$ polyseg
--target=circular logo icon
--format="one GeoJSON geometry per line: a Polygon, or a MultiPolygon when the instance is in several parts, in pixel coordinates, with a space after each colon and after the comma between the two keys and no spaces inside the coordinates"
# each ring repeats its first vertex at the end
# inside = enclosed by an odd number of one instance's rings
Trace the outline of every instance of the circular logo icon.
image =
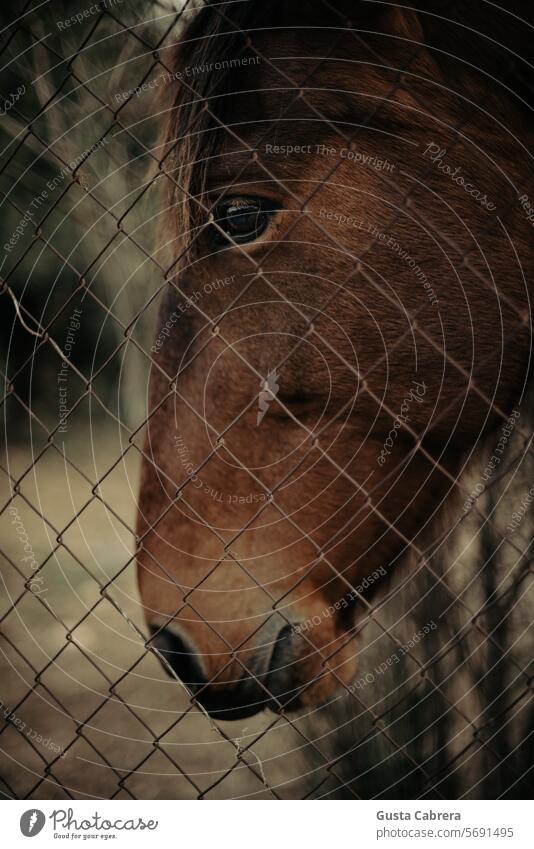
{"type": "Polygon", "coordinates": [[[23,813],[20,819],[20,829],[23,835],[27,837],[33,837],[40,833],[45,824],[46,818],[44,813],[38,809],[29,809],[23,813]]]}

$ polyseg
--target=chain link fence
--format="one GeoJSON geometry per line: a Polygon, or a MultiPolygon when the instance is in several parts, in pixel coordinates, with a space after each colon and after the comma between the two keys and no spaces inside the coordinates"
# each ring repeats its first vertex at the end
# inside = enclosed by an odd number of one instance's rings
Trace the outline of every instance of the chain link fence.
{"type": "MultiPolygon", "coordinates": [[[[434,445],[382,398],[373,397],[384,415],[411,439],[410,456],[420,455],[444,478],[458,505],[433,516],[424,536],[407,537],[335,453],[322,448],[322,458],[366,497],[366,505],[402,539],[402,563],[383,580],[383,566],[357,585],[327,557],[310,532],[285,511],[277,494],[286,477],[267,487],[235,454],[232,459],[266,495],[253,517],[272,506],[316,551],[311,570],[326,559],[341,588],[337,610],[346,595],[358,603],[358,616],[345,641],[358,656],[358,670],[351,684],[335,671],[339,645],[322,653],[322,665],[338,678],[339,691],[326,707],[297,712],[283,707],[231,722],[213,719],[195,693],[166,673],[144,620],[136,582],[136,563],[148,533],[158,529],[160,514],[140,534],[136,522],[141,464],[158,462],[146,449],[145,430],[157,411],[146,398],[151,369],[161,370],[154,336],[161,299],[171,287],[223,343],[226,311],[213,316],[204,302],[182,291],[175,278],[205,228],[197,219],[210,211],[195,183],[200,162],[215,153],[206,128],[216,126],[263,168],[266,180],[281,184],[278,176],[219,110],[225,62],[236,58],[206,35],[204,72],[177,68],[173,54],[199,4],[102,0],[92,5],[22,4],[2,28],[3,103],[0,187],[4,227],[1,272],[4,452],[2,462],[2,556],[0,781],[6,798],[463,798],[531,796],[533,757],[531,501],[534,497],[528,349],[513,403],[504,408],[430,331],[423,318],[441,295],[419,265],[419,302],[409,305],[409,326],[397,346],[416,333],[429,350],[436,350],[495,421],[470,448],[471,461],[456,475],[434,445]],[[173,212],[191,203],[188,245],[162,235],[166,196],[173,212]],[[182,137],[162,141],[161,131],[179,83],[183,92],[182,137]],[[178,169],[173,157],[187,146],[194,167],[178,169]]],[[[392,84],[353,128],[337,121],[314,103],[308,81],[329,57],[320,57],[296,79],[235,22],[249,1],[211,6],[220,33],[231,33],[291,97],[281,99],[279,121],[305,104],[314,120],[326,124],[348,151],[389,102],[407,95],[410,109],[434,115],[433,103],[412,84],[411,72],[426,48],[415,40],[401,69],[379,53],[368,28],[348,20],[335,4],[315,4],[332,15],[330,56],[348,34],[370,63],[388,67],[392,84]]],[[[468,268],[490,297],[495,282],[452,227],[442,230],[421,205],[417,188],[437,166],[424,158],[412,183],[344,280],[337,281],[321,311],[356,277],[378,288],[365,256],[395,231],[406,209],[445,244],[456,273],[468,268]]],[[[228,541],[189,496],[208,457],[180,473],[170,505],[181,504],[213,537],[219,552],[259,584],[236,550],[245,525],[228,541]]],[[[277,383],[225,340],[259,385],[247,409],[268,416],[277,383]]],[[[287,302],[287,310],[297,310],[303,329],[287,360],[313,335],[336,357],[335,341],[316,326],[318,315],[287,302]]],[[[281,286],[243,246],[233,244],[251,266],[241,297],[260,276],[275,297],[288,301],[281,286]]],[[[530,331],[530,313],[505,291],[498,292],[520,335],[530,331]]],[[[276,401],[316,449],[327,426],[307,429],[281,395],[276,401]]],[[[316,219],[318,241],[344,252],[347,246],[323,220],[316,219]]],[[[259,581],[274,615],[284,617],[284,597],[259,581]]],[[[228,435],[236,420],[223,433],[197,408],[194,414],[215,442],[228,435]]],[[[193,365],[188,362],[173,376],[167,392],[184,404],[179,376],[193,365]]],[[[193,595],[204,583],[204,577],[186,592],[176,615],[195,608],[193,595]]],[[[383,163],[373,174],[387,192],[397,180],[383,163]]],[[[431,426],[437,431],[459,399],[450,395],[431,426]]],[[[369,373],[349,366],[363,393],[373,394],[369,373]]],[[[452,128],[459,146],[470,129],[463,114],[452,128]]],[[[333,184],[342,162],[336,157],[320,178],[333,184]]],[[[397,295],[380,284],[379,294],[397,310],[397,295]]],[[[294,207],[303,213],[314,197],[312,191],[294,207]]],[[[306,641],[314,626],[314,613],[299,635],[306,641]]],[[[397,265],[417,261],[398,248],[397,265]]],[[[228,645],[228,655],[239,664],[239,645],[228,645]]],[[[261,139],[277,139],[270,123],[261,139]]],[[[403,473],[392,461],[391,476],[403,473]]],[[[349,403],[335,413],[340,422],[349,403]]]]}

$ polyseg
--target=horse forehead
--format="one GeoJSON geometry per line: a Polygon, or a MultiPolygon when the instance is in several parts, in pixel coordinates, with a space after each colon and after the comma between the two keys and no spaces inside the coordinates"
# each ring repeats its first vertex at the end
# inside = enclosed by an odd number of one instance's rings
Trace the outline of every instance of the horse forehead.
{"type": "MultiPolygon", "coordinates": [[[[290,178],[321,180],[331,164],[327,154],[319,155],[319,147],[338,148],[349,141],[357,126],[366,126],[372,115],[372,135],[365,138],[367,146],[374,149],[386,139],[415,132],[424,122],[414,109],[404,110],[405,101],[412,98],[405,92],[395,90],[391,84],[392,74],[370,63],[354,60],[346,56],[322,59],[312,55],[303,62],[302,55],[291,54],[287,61],[279,62],[284,53],[265,49],[264,55],[271,58],[253,67],[246,83],[226,103],[226,119],[231,128],[220,130],[216,147],[207,167],[207,185],[212,189],[222,188],[239,173],[242,184],[264,184],[273,180],[283,181],[290,178]]],[[[292,205],[292,194],[299,195],[299,188],[293,185],[293,191],[283,191],[288,206],[292,205]]],[[[345,190],[338,190],[340,200],[345,190]]]]}
{"type": "Polygon", "coordinates": [[[286,55],[283,50],[269,49],[267,44],[260,53],[260,59],[240,81],[226,103],[226,119],[233,131],[222,133],[221,148],[236,151],[236,135],[253,149],[259,140],[272,141],[278,144],[339,141],[345,127],[346,133],[356,124],[367,121],[370,114],[377,114],[374,123],[391,131],[403,131],[408,117],[412,125],[420,122],[417,101],[406,87],[395,86],[396,70],[385,67],[362,56],[359,48],[355,44],[351,55],[328,55],[326,48],[317,49],[316,53],[306,53],[295,48],[292,54],[286,55]],[[272,126],[271,138],[265,138],[266,124],[272,126]]]}
{"type": "Polygon", "coordinates": [[[255,99],[253,108],[256,113],[260,113],[273,102],[280,111],[282,94],[291,105],[290,114],[309,115],[310,106],[322,105],[324,114],[337,116],[345,110],[358,94],[383,88],[387,85],[387,76],[377,63],[366,61],[356,48],[351,56],[329,56],[327,51],[308,55],[297,50],[297,55],[291,56],[278,55],[262,58],[254,67],[249,79],[252,89],[261,92],[262,97],[255,99]]]}
{"type": "Polygon", "coordinates": [[[388,80],[394,80],[399,71],[406,67],[415,72],[426,72],[434,76],[439,72],[424,39],[412,44],[398,33],[391,34],[386,38],[350,31],[342,31],[338,28],[293,31],[283,34],[262,33],[254,39],[252,51],[256,54],[256,61],[250,68],[250,79],[261,78],[266,85],[275,87],[286,84],[296,87],[310,85],[327,88],[334,94],[338,91],[357,89],[364,86],[372,88],[386,85],[388,80]]]}

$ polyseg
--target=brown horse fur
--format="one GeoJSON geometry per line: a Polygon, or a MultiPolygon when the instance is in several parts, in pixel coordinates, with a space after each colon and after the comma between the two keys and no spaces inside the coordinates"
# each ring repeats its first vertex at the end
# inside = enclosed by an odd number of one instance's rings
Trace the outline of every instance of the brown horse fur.
{"type": "MultiPolygon", "coordinates": [[[[269,698],[269,679],[262,675],[281,626],[317,623],[293,632],[288,692],[276,692],[274,702],[288,709],[318,705],[363,673],[355,627],[373,599],[390,589],[401,562],[416,562],[436,533],[445,504],[456,522],[465,499],[464,470],[522,397],[528,375],[530,347],[530,224],[517,196],[534,198],[529,71],[520,58],[526,52],[528,27],[485,3],[419,3],[420,11],[372,2],[249,2],[203,7],[183,31],[171,58],[184,83],[175,86],[161,153],[161,168],[170,187],[164,218],[172,231],[168,245],[174,261],[162,301],[156,335],[175,314],[163,343],[155,348],[139,509],[139,586],[148,622],[155,631],[167,625],[195,648],[202,673],[223,700],[244,679],[263,681],[249,696],[260,708],[269,698]],[[209,213],[222,197],[262,197],[274,210],[266,231],[247,245],[221,244],[209,213]],[[274,369],[280,389],[257,426],[258,394],[274,369]],[[225,60],[259,56],[259,61],[206,72],[197,70],[225,60]],[[380,455],[401,410],[404,415],[388,453],[380,455]],[[453,177],[456,172],[478,192],[476,199],[453,177]],[[361,155],[358,161],[341,156],[344,147],[361,155]],[[301,152],[284,155],[286,146],[301,146],[301,152]]],[[[512,4],[516,14],[526,15],[526,2],[512,4]]]]}

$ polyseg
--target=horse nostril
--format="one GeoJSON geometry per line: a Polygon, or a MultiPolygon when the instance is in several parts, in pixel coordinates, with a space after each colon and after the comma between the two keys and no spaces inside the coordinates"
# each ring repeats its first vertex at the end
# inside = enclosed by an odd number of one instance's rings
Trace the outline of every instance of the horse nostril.
{"type": "Polygon", "coordinates": [[[291,709],[296,709],[298,700],[295,699],[295,693],[298,688],[294,685],[297,678],[295,667],[298,660],[295,656],[295,649],[294,628],[290,625],[285,625],[280,631],[274,645],[271,657],[265,686],[274,699],[282,706],[286,707],[290,704],[291,709]]]}
{"type": "Polygon", "coordinates": [[[152,636],[149,642],[167,662],[179,678],[193,693],[206,684],[206,679],[203,673],[197,654],[192,646],[183,638],[170,629],[150,626],[152,636]]]}
{"type": "Polygon", "coordinates": [[[249,671],[231,683],[218,682],[216,675],[213,681],[208,681],[195,650],[188,640],[169,628],[150,627],[152,636],[149,642],[164,660],[164,667],[168,673],[168,665],[172,669],[206,711],[215,718],[229,720],[245,718],[255,714],[268,706],[275,710],[288,706],[293,710],[299,706],[294,687],[294,673],[295,659],[293,628],[287,624],[279,632],[274,642],[269,660],[263,652],[258,652],[247,665],[249,671]]]}

